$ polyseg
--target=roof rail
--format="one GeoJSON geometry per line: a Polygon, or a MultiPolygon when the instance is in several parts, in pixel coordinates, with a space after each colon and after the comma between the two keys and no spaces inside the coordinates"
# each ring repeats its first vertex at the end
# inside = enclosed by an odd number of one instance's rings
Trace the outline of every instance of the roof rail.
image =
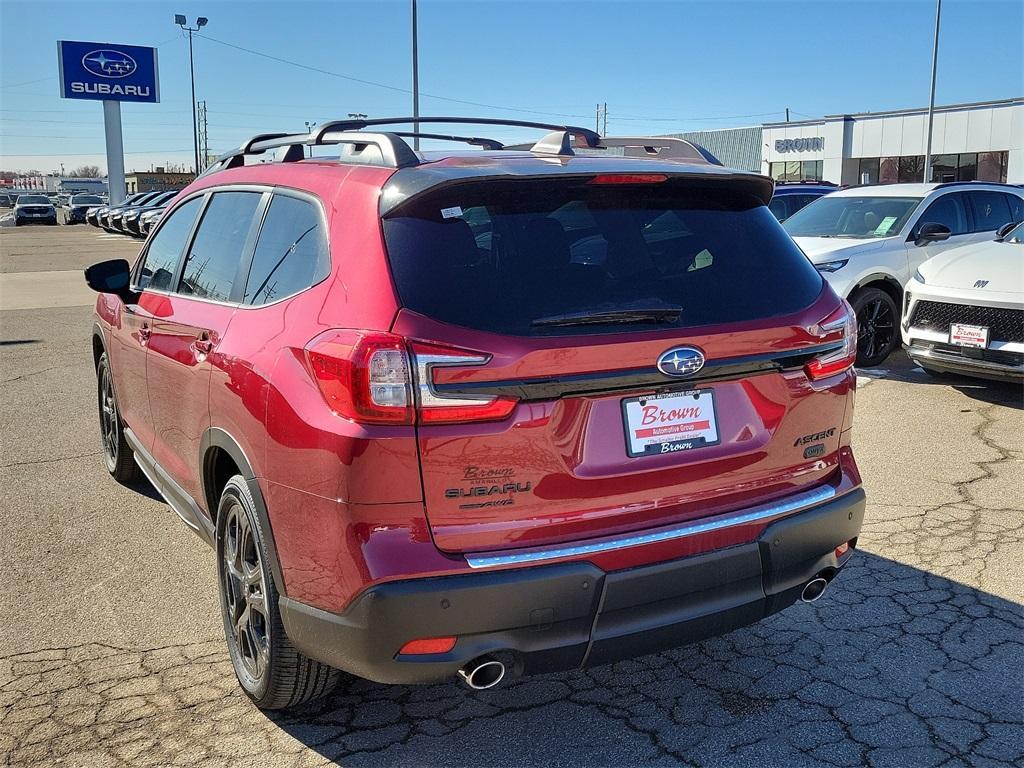
{"type": "Polygon", "coordinates": [[[307,134],[263,133],[252,137],[238,148],[216,158],[201,176],[242,165],[245,157],[285,148],[275,159],[281,162],[291,162],[304,158],[304,146],[344,144],[353,148],[345,156],[346,161],[393,167],[406,167],[419,164],[421,159],[403,139],[417,137],[461,142],[493,150],[505,149],[502,142],[489,138],[408,131],[377,133],[362,132],[364,128],[390,125],[421,124],[467,124],[538,128],[553,131],[532,147],[537,153],[571,155],[574,137],[580,138],[587,147],[600,147],[601,138],[597,133],[586,128],[529,121],[441,116],[409,117],[340,120],[323,123],[307,134]]]}
{"type": "Polygon", "coordinates": [[[675,137],[602,137],[601,142],[601,148],[623,148],[625,156],[655,157],[659,159],[673,159],[717,165],[723,165],[714,155],[701,146],[683,139],[675,137]]]}
{"type": "Polygon", "coordinates": [[[977,180],[964,180],[962,181],[942,182],[937,184],[935,189],[947,188],[949,187],[971,185],[990,185],[1014,188],[1019,186],[1005,182],[1001,182],[977,180]]]}

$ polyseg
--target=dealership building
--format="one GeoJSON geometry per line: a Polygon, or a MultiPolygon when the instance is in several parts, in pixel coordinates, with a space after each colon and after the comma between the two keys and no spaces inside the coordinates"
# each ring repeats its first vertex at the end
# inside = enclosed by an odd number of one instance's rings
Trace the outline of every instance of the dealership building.
{"type": "MultiPolygon", "coordinates": [[[[754,127],[673,134],[702,145],[726,165],[763,173],[779,180],[821,180],[846,185],[906,182],[924,181],[924,159],[927,136],[927,108],[830,115],[823,118],[766,124],[754,127]]],[[[931,167],[927,180],[939,182],[977,180],[1024,184],[1024,97],[995,101],[937,106],[934,113],[931,167]]]]}

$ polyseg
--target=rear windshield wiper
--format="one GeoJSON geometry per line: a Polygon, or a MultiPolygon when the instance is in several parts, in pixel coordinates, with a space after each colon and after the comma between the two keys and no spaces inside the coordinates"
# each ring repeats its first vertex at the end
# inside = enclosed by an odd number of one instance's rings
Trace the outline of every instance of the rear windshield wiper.
{"type": "Polygon", "coordinates": [[[531,325],[535,327],[552,327],[586,325],[673,322],[679,318],[683,307],[674,305],[626,307],[617,309],[597,310],[588,310],[539,318],[532,321],[531,325]]]}

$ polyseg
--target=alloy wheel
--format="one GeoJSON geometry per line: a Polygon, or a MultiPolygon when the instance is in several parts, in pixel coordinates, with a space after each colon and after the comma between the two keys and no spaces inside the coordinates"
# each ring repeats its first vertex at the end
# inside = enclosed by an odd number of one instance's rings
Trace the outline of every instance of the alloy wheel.
{"type": "Polygon", "coordinates": [[[119,425],[110,371],[107,365],[101,367],[98,401],[102,440],[105,457],[109,465],[114,466],[118,461],[119,425]]]}
{"type": "Polygon", "coordinates": [[[221,561],[226,618],[241,666],[254,682],[258,681],[266,674],[269,664],[270,628],[262,564],[253,526],[241,504],[235,503],[226,512],[221,561]]]}
{"type": "Polygon", "coordinates": [[[874,298],[866,303],[857,314],[858,324],[858,355],[861,359],[870,360],[880,357],[884,358],[891,350],[894,344],[896,327],[895,317],[889,304],[881,298],[874,298]]]}

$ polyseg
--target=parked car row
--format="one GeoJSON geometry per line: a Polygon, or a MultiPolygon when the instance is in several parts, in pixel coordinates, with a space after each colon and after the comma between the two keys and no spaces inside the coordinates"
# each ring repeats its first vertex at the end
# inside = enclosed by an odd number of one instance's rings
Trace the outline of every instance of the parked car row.
{"type": "Polygon", "coordinates": [[[145,238],[162,215],[164,210],[170,202],[178,194],[178,190],[159,191],[133,194],[121,203],[116,205],[96,206],[87,210],[83,219],[88,223],[109,231],[141,238],[145,238]]]}
{"type": "MultiPolygon", "coordinates": [[[[1006,295],[1013,275],[1021,287],[1021,254],[990,243],[998,230],[1024,220],[1024,190],[1013,185],[985,182],[953,182],[949,183],[876,185],[842,189],[810,183],[778,185],[770,206],[787,231],[837,293],[851,302],[858,319],[858,367],[877,367],[901,342],[900,318],[903,313],[903,342],[911,319],[904,314],[913,308],[909,299],[921,284],[922,276],[934,269],[950,273],[937,265],[922,268],[928,260],[955,250],[951,262],[960,270],[972,271],[975,258],[985,261],[988,271],[1001,274],[1004,287],[970,295],[988,307],[995,291],[1016,308],[1002,307],[998,317],[1012,317],[1012,322],[988,325],[987,315],[976,308],[955,312],[950,323],[933,319],[926,324],[931,342],[956,347],[959,359],[967,356],[1011,368],[972,366],[976,375],[985,370],[1013,377],[1024,371],[1024,313],[1019,294],[1012,300],[1006,295]],[[975,324],[975,342],[984,328],[988,352],[967,352],[952,329],[953,322],[975,324]],[[990,260],[1005,262],[998,270],[991,267],[990,260]]],[[[940,367],[934,352],[931,367],[940,367]]],[[[979,273],[978,282],[993,281],[979,273]]]]}

